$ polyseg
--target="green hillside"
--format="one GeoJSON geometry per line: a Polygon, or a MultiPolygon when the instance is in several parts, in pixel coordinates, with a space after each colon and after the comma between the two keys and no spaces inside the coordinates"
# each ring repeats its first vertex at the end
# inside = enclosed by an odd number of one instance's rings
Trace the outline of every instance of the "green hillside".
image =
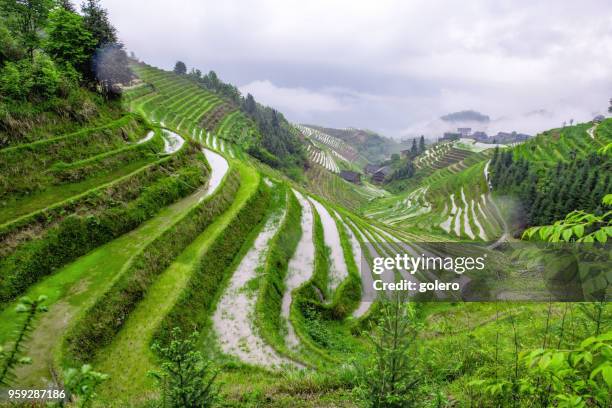
{"type": "MultiPolygon", "coordinates": [[[[14,390],[62,390],[68,393],[64,402],[42,397],[34,401],[8,401],[9,406],[176,407],[405,407],[610,406],[612,379],[612,309],[599,297],[587,297],[588,302],[530,301],[519,296],[543,289],[541,267],[529,253],[523,258],[512,250],[528,244],[527,238],[574,242],[587,235],[603,245],[612,234],[610,216],[612,119],[549,130],[520,145],[494,148],[464,141],[424,146],[413,155],[388,159],[393,172],[382,185],[342,179],[342,171],[360,171],[366,162],[384,160],[399,147],[371,132],[291,125],[278,110],[261,105],[212,73],[188,72],[184,64],[168,72],[126,56],[104,9],[93,0],[79,13],[60,3],[39,4],[36,29],[23,33],[14,21],[28,13],[15,2],[1,9],[0,34],[0,265],[0,406],[14,390]],[[488,257],[484,271],[464,275],[445,265],[436,273],[421,265],[410,272],[395,265],[375,271],[376,259],[404,253],[415,257],[488,257]],[[463,285],[464,291],[429,290],[390,300],[371,286],[382,277],[392,284],[406,281],[431,285],[446,278],[463,285]],[[65,44],[60,32],[70,29],[76,41],[65,44]],[[11,86],[17,75],[32,86],[11,86]],[[484,301],[466,301],[481,293],[492,296],[484,301]],[[78,45],[91,44],[75,57],[78,45]],[[111,62],[99,59],[102,48],[111,62]]],[[[592,265],[609,265],[609,259],[588,259],[580,273],[586,294],[609,297],[611,274],[592,265]]],[[[536,260],[555,258],[545,249],[532,248],[536,260]]]]}
{"type": "Polygon", "coordinates": [[[369,130],[352,128],[338,129],[313,125],[309,125],[309,127],[332,137],[340,140],[350,146],[361,156],[368,162],[376,163],[385,160],[394,153],[398,153],[403,149],[408,148],[395,140],[380,135],[375,132],[369,130]]]}

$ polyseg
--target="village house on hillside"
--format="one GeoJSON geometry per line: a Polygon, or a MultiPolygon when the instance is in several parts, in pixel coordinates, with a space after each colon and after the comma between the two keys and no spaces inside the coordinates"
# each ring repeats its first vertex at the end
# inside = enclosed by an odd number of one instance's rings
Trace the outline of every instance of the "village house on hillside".
{"type": "Polygon", "coordinates": [[[451,141],[458,140],[461,136],[461,134],[460,133],[450,132],[446,132],[442,135],[444,136],[438,140],[439,142],[444,141],[451,141]]]}
{"type": "Polygon", "coordinates": [[[367,164],[364,168],[364,173],[367,174],[372,174],[376,173],[381,166],[373,164],[367,164]]]}
{"type": "Polygon", "coordinates": [[[386,176],[390,174],[392,170],[390,166],[384,166],[376,171],[372,176],[372,181],[377,183],[381,183],[385,181],[386,176]]]}
{"type": "Polygon", "coordinates": [[[361,182],[361,174],[357,172],[345,170],[340,171],[340,177],[341,177],[345,180],[355,184],[360,184],[361,182]]]}
{"type": "Polygon", "coordinates": [[[488,140],[489,138],[487,134],[483,131],[474,131],[471,137],[475,140],[480,142],[484,142],[488,140]]]}
{"type": "Polygon", "coordinates": [[[457,133],[459,133],[461,138],[466,138],[470,137],[472,128],[457,128],[457,133]]]}

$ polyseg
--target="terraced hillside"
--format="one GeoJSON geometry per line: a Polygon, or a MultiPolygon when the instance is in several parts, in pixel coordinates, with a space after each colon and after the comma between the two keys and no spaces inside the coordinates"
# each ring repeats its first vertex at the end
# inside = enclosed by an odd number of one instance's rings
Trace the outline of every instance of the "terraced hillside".
{"type": "Polygon", "coordinates": [[[355,172],[361,174],[364,170],[357,163],[368,162],[359,156],[355,149],[340,139],[330,136],[314,128],[302,125],[296,125],[296,128],[305,139],[306,149],[310,165],[305,174],[308,189],[314,193],[354,211],[362,208],[369,202],[375,199],[390,194],[385,190],[375,186],[362,177],[360,183],[356,184],[347,181],[337,175],[343,170],[355,172]]]}
{"type": "MultiPolygon", "coordinates": [[[[2,177],[0,292],[0,344],[10,339],[19,296],[47,295],[48,312],[42,315],[25,344],[33,361],[16,369],[14,385],[23,388],[52,385],[62,368],[92,364],[93,368],[110,376],[98,389],[97,407],[144,406],[161,397],[159,384],[148,373],[159,368],[161,354],[152,344],[170,345],[175,327],[186,333],[197,332],[197,349],[221,369],[222,394],[228,406],[321,406],[326,404],[354,406],[359,371],[347,362],[374,353],[369,340],[381,315],[382,299],[369,290],[377,276],[369,267],[374,258],[405,252],[417,256],[435,251],[427,242],[492,241],[502,237],[506,227],[489,188],[489,153],[439,146],[421,158],[422,183],[418,188],[393,196],[368,184],[351,185],[320,165],[306,169],[306,184],[291,181],[280,172],[258,162],[246,153],[258,134],[251,120],[221,97],[178,75],[141,64],[133,66],[142,82],[124,90],[124,104],[133,111],[105,125],[0,150],[2,177]]],[[[421,338],[434,337],[422,347],[450,377],[434,380],[441,393],[466,398],[465,382],[479,377],[476,368],[464,369],[473,360],[459,350],[475,333],[488,334],[495,330],[508,330],[510,323],[493,318],[500,312],[491,306],[444,303],[420,303],[419,322],[429,329],[421,338]],[[440,350],[451,350],[454,356],[439,357],[440,350]],[[463,324],[468,313],[473,321],[463,324]]],[[[525,348],[538,346],[543,325],[528,322],[547,313],[545,304],[508,305],[503,306],[526,331],[525,348]]],[[[413,274],[387,267],[381,274],[388,281],[432,282],[437,278],[421,267],[413,274]]],[[[342,145],[312,134],[308,145],[344,161],[342,145]]],[[[513,357],[507,343],[500,354],[502,369],[510,368],[513,357]]],[[[607,122],[594,133],[603,140],[610,136],[607,122]]],[[[439,291],[431,295],[440,300],[458,300],[439,291]]],[[[516,152],[532,151],[527,145],[514,148],[516,152]]]]}
{"type": "Polygon", "coordinates": [[[345,162],[353,162],[360,159],[358,152],[352,147],[341,139],[329,135],[314,128],[303,125],[295,125],[305,137],[317,143],[325,146],[335,153],[332,153],[337,156],[341,160],[345,162]]]}
{"type": "Polygon", "coordinates": [[[424,233],[443,236],[449,235],[456,239],[482,241],[494,240],[501,236],[504,230],[504,222],[490,196],[485,167],[494,149],[487,149],[470,141],[463,139],[459,141],[438,143],[431,146],[413,160],[415,172],[410,179],[402,181],[408,187],[403,193],[371,202],[363,212],[366,216],[375,218],[389,225],[418,230],[424,233]]]}
{"type": "MultiPolygon", "coordinates": [[[[587,408],[612,407],[612,287],[609,240],[612,235],[612,118],[549,130],[519,146],[496,146],[465,139],[427,146],[424,137],[399,143],[368,130],[291,124],[278,107],[261,104],[267,88],[310,113],[332,119],[328,96],[349,107],[333,120],[366,111],[371,121],[389,118],[389,130],[410,117],[426,114],[423,107],[448,105],[448,92],[435,93],[421,103],[418,83],[400,87],[383,99],[385,83],[369,69],[368,95],[346,90],[359,75],[337,76],[348,66],[357,74],[364,67],[351,65],[350,48],[339,53],[344,59],[294,65],[283,53],[289,43],[308,51],[311,39],[278,3],[273,12],[245,15],[246,8],[219,3],[179,10],[185,18],[168,30],[175,50],[184,50],[190,60],[254,62],[232,66],[233,75],[256,79],[273,60],[270,81],[251,81],[247,95],[212,71],[205,73],[180,61],[168,72],[129,57],[119,33],[139,36],[148,11],[166,11],[175,4],[146,2],[147,11],[114,1],[112,13],[97,0],[86,0],[78,8],[69,0],[0,1],[0,407],[132,408],[271,407],[283,408],[565,407],[587,408]],[[323,97],[306,89],[282,87],[295,74],[320,72],[329,71],[323,97]],[[183,27],[208,34],[197,46],[185,48],[183,27]],[[418,110],[391,118],[392,110],[414,105],[418,110]],[[121,14],[121,31],[109,20],[121,14]],[[231,55],[244,44],[249,55],[231,55]],[[196,24],[213,24],[200,31],[196,24]]],[[[364,9],[373,25],[363,32],[375,40],[399,32],[390,26],[378,31],[377,6],[364,9]]],[[[337,17],[329,7],[319,10],[334,23],[330,33],[359,19],[337,17]]],[[[439,119],[452,121],[466,115],[488,121],[488,116],[465,110],[439,119]]],[[[163,36],[131,44],[151,43],[157,52],[166,49],[163,36]]],[[[547,111],[538,109],[529,120],[546,120],[547,111]]],[[[309,4],[307,17],[317,16],[319,6],[309,4]]],[[[450,94],[462,81],[448,81],[450,94]]],[[[319,18],[305,21],[317,31],[319,18]]]]}
{"type": "Polygon", "coordinates": [[[242,150],[248,149],[259,137],[257,127],[230,102],[203,88],[191,80],[175,74],[142,64],[134,64],[133,69],[143,82],[140,86],[129,89],[125,92],[125,101],[133,111],[142,113],[153,122],[161,126],[193,137],[200,136],[219,148],[226,148],[231,149],[233,145],[242,150]]]}
{"type": "Polygon", "coordinates": [[[610,132],[610,125],[609,120],[598,125],[591,123],[578,124],[574,126],[563,128],[552,129],[536,136],[534,139],[513,148],[513,152],[519,157],[529,161],[548,162],[569,161],[579,157],[584,157],[609,144],[612,139],[610,132]]]}
{"type": "MultiPolygon", "coordinates": [[[[103,403],[118,406],[133,400],[157,396],[155,383],[145,374],[157,364],[149,348],[152,340],[167,340],[171,327],[200,328],[203,343],[219,350],[219,357],[263,366],[327,366],[339,351],[327,350],[316,336],[313,325],[326,325],[350,339],[350,318],[366,314],[372,302],[361,298],[360,254],[368,239],[387,240],[391,233],[278,178],[262,177],[242,151],[246,137],[241,129],[252,125],[220,99],[197,89],[180,77],[145,66],[136,67],[144,82],[125,90],[125,102],[135,111],[107,125],[0,150],[3,159],[2,260],[0,342],[9,339],[18,296],[46,294],[49,313],[44,315],[26,345],[34,351],[33,364],[18,369],[15,382],[25,387],[54,379],[49,367],[74,366],[86,362],[112,376],[101,392],[103,403]],[[314,316],[302,308],[306,303],[320,309],[314,316]],[[297,247],[311,249],[312,257],[305,256],[297,247]],[[318,314],[326,309],[334,312],[332,317],[318,314]],[[293,333],[292,340],[285,340],[286,329],[293,333]],[[206,112],[226,112],[218,118],[206,112]]],[[[378,195],[362,186],[364,199],[378,195]]]]}
{"type": "Polygon", "coordinates": [[[340,129],[325,127],[314,125],[306,125],[312,131],[322,133],[326,138],[330,138],[350,147],[355,157],[354,161],[357,161],[359,167],[365,166],[368,162],[377,163],[389,158],[394,153],[398,153],[402,150],[408,147],[389,138],[384,137],[372,131],[363,129],[358,129],[350,127],[340,129]]]}
{"type": "Polygon", "coordinates": [[[516,159],[547,166],[553,166],[560,162],[569,162],[592,155],[610,142],[609,120],[597,126],[589,123],[547,131],[524,143],[512,146],[500,146],[475,143],[466,139],[437,144],[428,149],[414,160],[417,171],[414,178],[416,186],[402,194],[372,202],[364,212],[367,216],[376,218],[387,224],[449,235],[465,240],[482,241],[493,241],[507,234],[507,222],[490,191],[492,187],[490,162],[496,148],[513,154],[516,159]]]}
{"type": "MultiPolygon", "coordinates": [[[[309,158],[312,163],[317,164],[323,167],[329,171],[333,173],[337,173],[341,170],[334,158],[334,156],[335,150],[328,149],[322,148],[317,147],[314,143],[309,143],[311,144],[307,144],[307,150],[309,158]]],[[[345,160],[342,161],[346,162],[345,160]]]]}
{"type": "Polygon", "coordinates": [[[435,171],[421,181],[422,186],[406,193],[373,202],[364,213],[369,217],[376,218],[387,224],[407,228],[416,228],[421,231],[439,235],[447,234],[463,240],[491,241],[497,239],[503,232],[504,222],[491,197],[485,177],[486,161],[480,161],[462,170],[446,168],[435,171]]]}

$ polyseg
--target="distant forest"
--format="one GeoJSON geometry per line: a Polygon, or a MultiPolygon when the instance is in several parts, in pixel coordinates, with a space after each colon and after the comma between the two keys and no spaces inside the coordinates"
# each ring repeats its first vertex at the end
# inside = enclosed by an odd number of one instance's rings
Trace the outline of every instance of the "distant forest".
{"type": "Polygon", "coordinates": [[[559,162],[555,167],[545,167],[536,162],[531,162],[521,158],[516,159],[511,151],[502,152],[496,148],[491,163],[491,183],[497,192],[504,195],[510,195],[518,197],[524,209],[525,219],[527,226],[550,224],[557,220],[565,217],[569,212],[578,209],[601,215],[604,210],[602,202],[604,195],[612,189],[612,164],[607,157],[593,153],[586,157],[575,159],[569,162],[559,162]]]}

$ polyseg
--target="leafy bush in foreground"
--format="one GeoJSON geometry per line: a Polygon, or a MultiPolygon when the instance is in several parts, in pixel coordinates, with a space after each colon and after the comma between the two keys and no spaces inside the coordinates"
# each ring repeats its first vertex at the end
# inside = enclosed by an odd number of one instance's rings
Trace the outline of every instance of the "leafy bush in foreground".
{"type": "Polygon", "coordinates": [[[517,375],[509,379],[488,379],[471,381],[470,385],[476,394],[477,401],[484,406],[537,406],[576,407],[608,407],[612,401],[612,331],[604,334],[587,338],[576,348],[572,350],[540,349],[521,353],[518,360],[517,375]]]}

